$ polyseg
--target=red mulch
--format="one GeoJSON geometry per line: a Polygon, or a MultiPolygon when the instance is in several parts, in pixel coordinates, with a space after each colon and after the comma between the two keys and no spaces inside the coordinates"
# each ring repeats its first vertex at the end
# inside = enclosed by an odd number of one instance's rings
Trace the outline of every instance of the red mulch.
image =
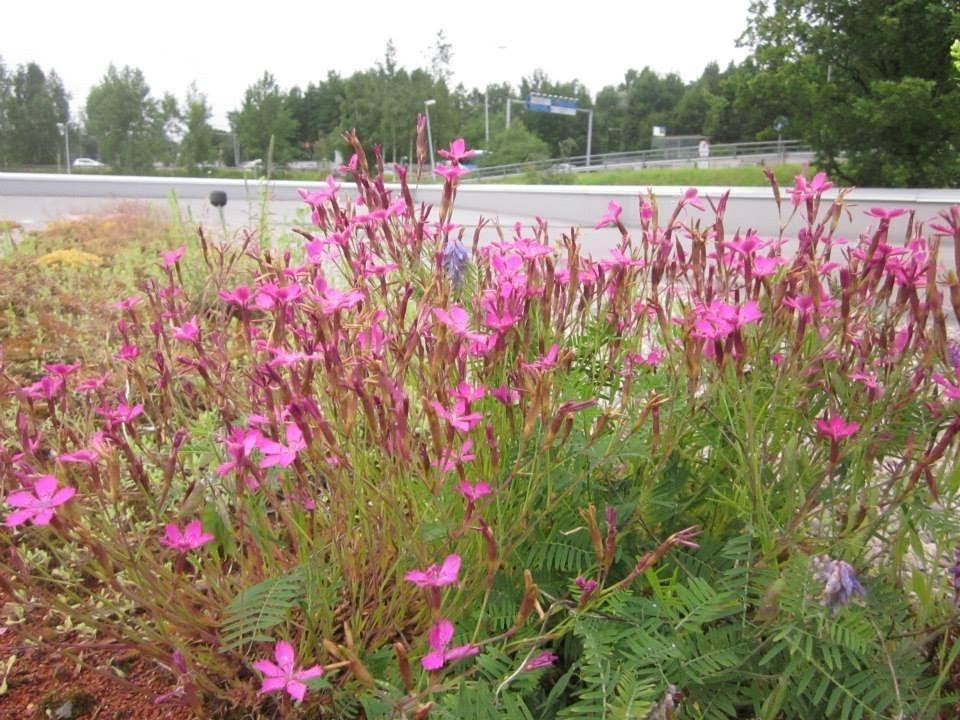
{"type": "MultiPolygon", "coordinates": [[[[0,682],[9,656],[17,655],[7,677],[8,691],[0,696],[0,718],[14,720],[89,718],[93,720],[189,720],[192,716],[189,710],[172,702],[156,705],[153,699],[173,690],[175,681],[169,672],[152,662],[140,658],[137,653],[77,637],[68,638],[59,648],[49,644],[39,645],[31,639],[31,628],[43,623],[42,610],[23,623],[0,625],[0,682]]],[[[0,607],[6,600],[0,594],[0,607]]]]}

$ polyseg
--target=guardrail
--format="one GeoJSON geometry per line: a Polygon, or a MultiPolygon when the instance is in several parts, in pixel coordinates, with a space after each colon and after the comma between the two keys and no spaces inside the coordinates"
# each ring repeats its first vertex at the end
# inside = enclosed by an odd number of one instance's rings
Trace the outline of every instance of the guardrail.
{"type": "Polygon", "coordinates": [[[559,172],[586,172],[625,166],[642,168],[652,164],[683,162],[692,163],[724,158],[753,157],[771,157],[783,159],[786,155],[801,152],[813,152],[810,147],[797,140],[784,140],[717,144],[710,146],[709,157],[701,157],[697,145],[590,155],[589,161],[585,155],[483,167],[479,167],[466,178],[473,180],[532,172],[554,171],[559,172]]]}

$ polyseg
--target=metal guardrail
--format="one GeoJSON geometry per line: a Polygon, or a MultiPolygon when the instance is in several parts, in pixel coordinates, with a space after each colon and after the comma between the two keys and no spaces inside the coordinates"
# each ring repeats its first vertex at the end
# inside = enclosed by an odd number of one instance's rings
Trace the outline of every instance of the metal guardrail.
{"type": "Polygon", "coordinates": [[[797,140],[784,140],[718,144],[712,145],[708,157],[701,157],[697,145],[590,155],[588,166],[586,155],[482,167],[478,167],[466,179],[473,180],[532,172],[554,171],[561,172],[586,172],[607,169],[614,167],[634,166],[645,167],[650,164],[681,162],[697,162],[717,159],[756,156],[782,157],[791,153],[813,151],[810,147],[797,140]]]}

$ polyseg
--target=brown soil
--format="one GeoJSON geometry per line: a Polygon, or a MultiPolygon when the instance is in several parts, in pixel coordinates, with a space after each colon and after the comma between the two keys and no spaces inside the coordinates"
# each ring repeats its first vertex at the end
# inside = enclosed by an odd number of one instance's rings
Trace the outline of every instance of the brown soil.
{"type": "Polygon", "coordinates": [[[31,638],[30,627],[43,619],[30,617],[25,622],[0,626],[0,685],[9,657],[17,656],[6,677],[7,691],[0,695],[0,718],[14,720],[89,718],[93,720],[189,720],[192,716],[189,710],[172,702],[156,705],[154,699],[173,690],[174,679],[168,671],[116,645],[71,637],[58,646],[47,644],[39,645],[31,638]]]}

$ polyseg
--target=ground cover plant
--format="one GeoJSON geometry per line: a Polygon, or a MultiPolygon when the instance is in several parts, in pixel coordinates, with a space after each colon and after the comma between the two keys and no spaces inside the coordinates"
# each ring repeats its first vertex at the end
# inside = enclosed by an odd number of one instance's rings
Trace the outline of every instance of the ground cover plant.
{"type": "MultiPolygon", "coordinates": [[[[273,248],[253,233],[218,239],[209,234],[161,249],[134,293],[110,298],[111,328],[99,357],[43,344],[34,377],[4,357],[0,460],[5,518],[0,543],[0,588],[24,606],[50,607],[70,626],[121,642],[169,671],[169,689],[155,699],[205,717],[396,718],[936,718],[956,713],[957,451],[960,349],[950,338],[949,308],[960,317],[960,284],[936,263],[944,236],[960,247],[960,209],[925,223],[900,211],[873,209],[874,230],[859,239],[834,234],[846,197],[825,201],[826,176],[799,177],[784,191],[773,178],[773,200],[785,220],[796,212],[806,221],[796,244],[725,227],[726,194],[707,199],[691,188],[674,208],[660,207],[651,193],[627,210],[612,202],[596,226],[609,229],[617,247],[593,259],[570,234],[551,245],[549,226],[503,228],[481,221],[472,235],[449,223],[468,150],[460,140],[442,152],[444,192],[439,208],[416,206],[408,189],[421,170],[397,168],[400,190],[386,189],[379,150],[369,159],[353,135],[352,192],[334,178],[302,193],[311,218],[288,248],[273,248]]],[[[37,642],[56,643],[63,627],[37,627],[37,642]]]]}

